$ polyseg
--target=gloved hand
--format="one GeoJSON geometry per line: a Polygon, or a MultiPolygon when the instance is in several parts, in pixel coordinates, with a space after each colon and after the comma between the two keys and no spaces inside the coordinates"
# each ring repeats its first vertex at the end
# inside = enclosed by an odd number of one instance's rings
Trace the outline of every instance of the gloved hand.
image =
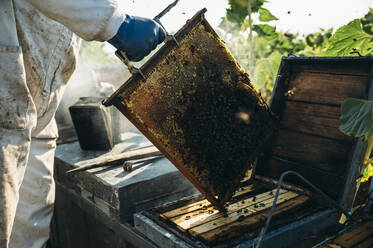
{"type": "Polygon", "coordinates": [[[107,41],[119,50],[125,52],[127,56],[130,61],[139,61],[147,55],[156,48],[156,46],[164,41],[166,36],[166,33],[160,25],[151,19],[127,15],[124,21],[121,25],[116,35],[111,39],[107,41]]]}

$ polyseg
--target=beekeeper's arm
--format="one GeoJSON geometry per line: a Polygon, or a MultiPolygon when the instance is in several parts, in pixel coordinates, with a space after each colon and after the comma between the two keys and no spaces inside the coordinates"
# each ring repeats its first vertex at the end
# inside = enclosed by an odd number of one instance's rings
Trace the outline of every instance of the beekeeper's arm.
{"type": "Polygon", "coordinates": [[[31,4],[48,17],[64,25],[79,36],[88,41],[94,40],[99,41],[107,41],[115,47],[127,53],[129,59],[135,61],[141,60],[145,56],[151,52],[155,47],[165,39],[165,31],[156,23],[150,19],[125,15],[119,8],[116,0],[28,0],[31,4]]]}

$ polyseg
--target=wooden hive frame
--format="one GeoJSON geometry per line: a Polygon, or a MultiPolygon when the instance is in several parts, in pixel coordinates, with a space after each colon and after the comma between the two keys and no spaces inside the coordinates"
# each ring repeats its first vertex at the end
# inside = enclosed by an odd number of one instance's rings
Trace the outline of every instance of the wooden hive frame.
{"type": "Polygon", "coordinates": [[[178,45],[172,40],[167,41],[141,68],[145,78],[136,73],[129,79],[110,97],[103,102],[107,106],[113,104],[154,144],[209,201],[220,209],[224,210],[224,203],[230,199],[239,185],[241,180],[271,135],[273,127],[273,119],[267,106],[243,69],[239,66],[218,35],[203,16],[207,9],[203,9],[187,22],[175,35],[178,45]]]}
{"type": "MultiPolygon", "coordinates": [[[[373,99],[372,79],[373,71],[373,57],[323,58],[311,58],[283,57],[269,107],[277,117],[280,124],[274,134],[272,143],[258,160],[249,185],[245,185],[237,192],[229,206],[227,215],[220,214],[201,197],[182,200],[143,213],[143,214],[190,243],[200,240],[211,247],[217,244],[230,246],[243,240],[255,237],[268,214],[273,200],[272,192],[278,179],[283,172],[290,170],[300,173],[341,205],[346,211],[352,207],[363,158],[367,144],[361,139],[353,139],[339,132],[339,106],[344,99],[350,97],[373,99]],[[309,154],[304,153],[310,148],[315,149],[309,154]],[[341,87],[335,89],[336,85],[341,87]]],[[[282,227],[299,219],[319,212],[327,207],[315,201],[303,183],[295,178],[289,178],[284,184],[288,191],[282,191],[284,197],[280,200],[271,224],[272,229],[282,227]]]]}

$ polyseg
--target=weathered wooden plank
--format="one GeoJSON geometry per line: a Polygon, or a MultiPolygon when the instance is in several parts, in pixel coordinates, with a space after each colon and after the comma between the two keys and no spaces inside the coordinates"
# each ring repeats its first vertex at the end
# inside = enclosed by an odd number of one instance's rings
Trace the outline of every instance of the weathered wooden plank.
{"type": "Polygon", "coordinates": [[[357,227],[356,227],[337,238],[332,242],[339,245],[343,247],[353,247],[362,241],[372,236],[373,236],[373,221],[369,221],[365,223],[357,227]]]}
{"type": "Polygon", "coordinates": [[[373,246],[373,234],[370,235],[372,236],[367,239],[363,241],[354,247],[355,248],[372,248],[373,246]]]}
{"type": "Polygon", "coordinates": [[[344,99],[351,97],[364,99],[367,85],[367,76],[343,75],[323,74],[300,71],[301,72],[293,72],[294,79],[289,82],[289,92],[286,97],[290,100],[301,101],[316,103],[340,105],[344,99]]]}
{"type": "Polygon", "coordinates": [[[308,134],[316,135],[334,139],[344,140],[352,142],[353,138],[339,131],[340,121],[339,119],[340,115],[340,108],[336,106],[325,105],[317,104],[312,104],[301,102],[285,101],[285,106],[283,115],[282,120],[280,124],[280,128],[284,128],[301,132],[308,134]]]}
{"type": "MultiPolygon", "coordinates": [[[[264,202],[273,200],[274,195],[275,194],[271,191],[258,195],[254,198],[244,199],[235,203],[229,205],[226,209],[227,210],[226,214],[221,213],[216,210],[212,207],[184,214],[171,219],[171,221],[178,225],[179,228],[184,231],[196,227],[200,225],[204,225],[215,220],[219,223],[219,219],[229,221],[229,217],[233,215],[237,215],[239,213],[244,212],[244,209],[248,209],[247,214],[252,214],[260,210],[262,208],[254,208],[254,204],[256,206],[261,203],[264,203],[263,207],[269,205],[264,202]]],[[[281,190],[280,193],[281,198],[288,198],[292,196],[296,196],[298,194],[285,190],[281,190]]]]}
{"type": "Polygon", "coordinates": [[[358,61],[354,63],[348,62],[344,62],[338,61],[332,64],[330,61],[312,63],[300,64],[292,64],[293,71],[300,71],[318,73],[330,74],[345,75],[368,76],[370,73],[370,69],[372,62],[366,62],[358,61]]]}
{"type": "MultiPolygon", "coordinates": [[[[221,227],[229,225],[236,222],[239,222],[246,218],[250,217],[255,219],[258,214],[270,208],[273,202],[274,196],[266,199],[262,199],[262,201],[247,206],[238,210],[232,211],[226,215],[228,216],[220,215],[215,220],[214,218],[208,219],[202,224],[191,228],[187,231],[193,236],[198,236],[203,233],[209,232],[213,230],[221,228],[221,227]]],[[[290,200],[299,196],[299,194],[289,191],[282,194],[278,197],[278,202],[279,204],[290,200]]]]}
{"type": "Polygon", "coordinates": [[[325,171],[331,172],[339,175],[343,175],[345,171],[347,158],[351,148],[350,142],[345,143],[341,141],[331,140],[331,139],[308,135],[306,134],[283,129],[279,131],[273,143],[272,150],[272,154],[278,156],[307,165],[311,168],[316,168],[325,171]]]}
{"type": "MultiPolygon", "coordinates": [[[[211,204],[207,199],[193,203],[187,205],[161,214],[160,216],[164,219],[169,219],[173,218],[177,216],[184,215],[190,213],[190,212],[199,211],[203,209],[211,208],[212,210],[211,204]]],[[[252,184],[240,188],[235,194],[232,198],[236,198],[255,190],[261,187],[257,184],[252,184]]]]}
{"type": "MultiPolygon", "coordinates": [[[[270,158],[267,162],[262,164],[256,168],[258,175],[265,175],[268,177],[278,180],[281,174],[288,170],[292,170],[298,172],[315,185],[325,192],[330,196],[336,200],[339,198],[341,192],[341,188],[344,184],[343,177],[330,173],[297,164],[294,164],[282,161],[272,158],[270,158]]],[[[304,182],[295,177],[291,176],[286,178],[285,177],[285,182],[304,187],[306,186],[304,182]]]]}
{"type": "MultiPolygon", "coordinates": [[[[256,215],[241,219],[236,219],[236,221],[230,223],[230,225],[221,226],[208,232],[203,233],[198,236],[203,239],[203,240],[210,244],[214,244],[240,235],[244,233],[250,232],[255,230],[259,230],[259,227],[262,226],[267,217],[269,213],[270,209],[268,209],[263,212],[256,215]]],[[[272,218],[274,220],[280,218],[285,214],[288,214],[294,210],[306,204],[309,198],[305,196],[299,196],[299,197],[283,202],[278,205],[274,214],[272,218]]]]}

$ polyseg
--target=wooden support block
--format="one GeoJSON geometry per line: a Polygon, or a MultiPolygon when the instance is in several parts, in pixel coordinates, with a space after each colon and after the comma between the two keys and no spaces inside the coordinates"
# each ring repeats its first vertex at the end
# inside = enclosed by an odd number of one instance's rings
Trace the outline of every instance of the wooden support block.
{"type": "MultiPolygon", "coordinates": [[[[243,234],[251,231],[258,230],[264,223],[269,213],[270,209],[268,207],[265,211],[255,215],[235,220],[227,225],[221,226],[218,228],[213,229],[204,233],[199,234],[199,237],[205,241],[210,244],[214,244],[243,234]]],[[[280,202],[272,218],[273,220],[277,219],[286,214],[306,204],[309,199],[307,196],[299,196],[293,199],[280,202]]]]}

